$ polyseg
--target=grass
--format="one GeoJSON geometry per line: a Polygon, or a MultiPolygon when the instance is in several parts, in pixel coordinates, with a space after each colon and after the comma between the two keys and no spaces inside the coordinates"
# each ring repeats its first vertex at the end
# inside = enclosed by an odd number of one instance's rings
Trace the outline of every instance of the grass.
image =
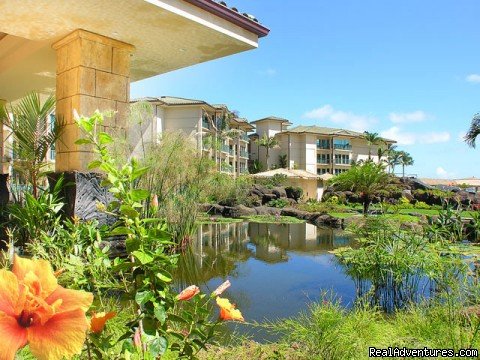
{"type": "Polygon", "coordinates": [[[243,219],[235,218],[231,218],[220,216],[213,216],[206,213],[201,213],[197,220],[196,221],[197,224],[201,225],[205,224],[220,223],[235,223],[242,222],[245,220],[243,219]]]}
{"type": "Polygon", "coordinates": [[[261,215],[255,215],[253,216],[243,217],[244,220],[257,223],[265,223],[286,224],[305,223],[305,220],[298,219],[294,217],[286,216],[261,215]]]}
{"type": "Polygon", "coordinates": [[[478,330],[480,321],[477,315],[465,316],[459,307],[446,304],[436,304],[429,306],[419,305],[389,316],[373,309],[361,308],[346,310],[336,302],[325,301],[311,305],[308,311],[293,319],[288,319],[275,324],[265,325],[270,329],[283,335],[279,343],[262,345],[252,342],[245,342],[238,346],[219,348],[212,348],[208,351],[201,353],[200,359],[208,360],[219,359],[229,360],[266,359],[284,359],[291,360],[316,359],[333,360],[340,359],[361,360],[368,359],[368,347],[373,346],[377,348],[402,347],[423,349],[424,347],[435,348],[473,348],[478,349],[480,345],[478,330]]]}

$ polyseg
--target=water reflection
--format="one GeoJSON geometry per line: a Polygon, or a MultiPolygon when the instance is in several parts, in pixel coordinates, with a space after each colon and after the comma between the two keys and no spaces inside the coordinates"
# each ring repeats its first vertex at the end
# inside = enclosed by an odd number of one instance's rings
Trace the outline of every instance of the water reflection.
{"type": "Polygon", "coordinates": [[[334,256],[328,251],[350,244],[350,238],[342,231],[337,229],[319,228],[310,224],[264,224],[243,222],[227,224],[219,223],[199,226],[196,238],[186,253],[180,257],[179,271],[176,277],[181,287],[193,284],[200,284],[206,292],[210,292],[223,281],[228,278],[233,282],[227,296],[235,302],[242,311],[246,319],[259,321],[290,317],[306,309],[308,303],[319,299],[322,291],[333,291],[347,305],[353,302],[355,295],[355,283],[345,275],[342,268],[334,260],[334,256]]]}

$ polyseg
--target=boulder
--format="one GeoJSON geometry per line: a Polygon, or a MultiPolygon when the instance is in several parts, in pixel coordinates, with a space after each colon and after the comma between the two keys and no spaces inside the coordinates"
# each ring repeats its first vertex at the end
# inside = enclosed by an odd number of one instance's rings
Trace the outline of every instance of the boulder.
{"type": "Polygon", "coordinates": [[[272,193],[278,198],[286,198],[287,196],[287,195],[286,191],[284,187],[275,187],[272,189],[272,193]]]}
{"type": "Polygon", "coordinates": [[[272,193],[273,194],[264,194],[262,198],[262,203],[263,205],[266,204],[272,200],[277,199],[276,195],[272,193]]]}
{"type": "Polygon", "coordinates": [[[342,219],[336,218],[326,214],[317,217],[315,221],[315,225],[320,226],[326,226],[334,228],[341,228],[343,224],[343,223],[342,219]]]}
{"type": "Polygon", "coordinates": [[[288,216],[306,220],[307,218],[311,213],[310,213],[306,211],[299,210],[294,208],[289,207],[287,208],[282,208],[280,214],[283,216],[288,216]]]}
{"type": "Polygon", "coordinates": [[[256,215],[257,213],[255,209],[247,207],[243,205],[238,205],[234,207],[225,207],[223,215],[224,216],[226,217],[237,218],[256,215]]]}
{"type": "Polygon", "coordinates": [[[225,207],[221,205],[215,204],[201,204],[200,203],[199,208],[200,211],[208,213],[210,215],[222,215],[225,207]]]}
{"type": "Polygon", "coordinates": [[[410,201],[414,200],[414,196],[412,194],[411,190],[407,189],[406,189],[402,191],[402,196],[409,200],[410,201]]]}
{"type": "Polygon", "coordinates": [[[281,211],[281,209],[273,207],[261,206],[259,207],[255,207],[254,210],[255,210],[257,215],[280,215],[281,211]]]}

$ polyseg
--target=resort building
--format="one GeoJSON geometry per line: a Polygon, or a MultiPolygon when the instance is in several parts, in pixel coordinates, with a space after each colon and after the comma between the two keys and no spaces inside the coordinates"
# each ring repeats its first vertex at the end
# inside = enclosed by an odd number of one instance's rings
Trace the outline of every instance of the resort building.
{"type": "Polygon", "coordinates": [[[370,158],[376,162],[387,159],[383,151],[396,141],[383,138],[378,144],[369,144],[365,138],[365,134],[349,130],[316,126],[299,126],[289,129],[291,123],[285,119],[271,116],[252,122],[256,127],[256,133],[250,136],[252,142],[250,148],[251,160],[260,162],[264,169],[280,166],[280,157],[284,157],[287,168],[305,170],[311,173],[320,175],[328,173],[334,175],[348,170],[353,162],[365,161],[370,158]],[[278,146],[269,149],[268,164],[267,161],[267,148],[257,144],[254,140],[261,138],[264,134],[277,140],[278,146]]]}
{"type": "MultiPolygon", "coordinates": [[[[159,142],[163,133],[181,131],[195,140],[199,152],[215,161],[219,171],[237,176],[248,172],[248,144],[249,140],[247,133],[255,128],[247,122],[247,120],[236,116],[226,105],[212,105],[202,100],[198,100],[167,96],[157,98],[151,97],[133,100],[137,101],[146,101],[152,104],[154,112],[152,121],[142,126],[143,141],[150,142],[159,142]]],[[[141,140],[139,136],[131,140],[135,155],[141,148],[141,140]]]]}

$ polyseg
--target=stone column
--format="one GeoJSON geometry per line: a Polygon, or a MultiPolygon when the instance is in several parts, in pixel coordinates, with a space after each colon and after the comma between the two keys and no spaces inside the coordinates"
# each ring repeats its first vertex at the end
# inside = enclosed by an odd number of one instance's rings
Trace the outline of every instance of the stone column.
{"type": "MultiPolygon", "coordinates": [[[[0,174],[8,174],[8,164],[3,163],[5,159],[4,157],[6,152],[5,151],[5,142],[7,134],[7,132],[5,131],[3,123],[0,122],[0,174]]],[[[0,99],[0,107],[6,105],[6,101],[2,99],[0,99]]]]}
{"type": "Polygon", "coordinates": [[[73,114],[75,109],[79,115],[90,116],[97,110],[104,111],[112,110],[117,112],[113,117],[105,119],[104,126],[100,130],[125,136],[126,116],[129,108],[130,56],[134,50],[133,46],[107,37],[78,29],[52,45],[57,57],[56,100],[56,116],[64,125],[63,132],[56,146],[55,173],[48,178],[52,187],[61,174],[69,185],[64,188],[64,198],[66,202],[65,212],[67,216],[76,216],[83,220],[96,219],[102,224],[115,221],[97,210],[96,203],[106,204],[111,201],[111,195],[100,185],[102,174],[87,171],[88,164],[94,157],[92,149],[84,145],[75,145],[75,141],[83,135],[75,123],[73,114]]]}
{"type": "Polygon", "coordinates": [[[73,116],[74,109],[81,115],[90,116],[97,109],[101,111],[113,110],[117,113],[111,118],[105,120],[105,130],[111,133],[116,131],[120,134],[125,134],[125,116],[129,106],[130,78],[130,56],[134,50],[133,46],[107,37],[78,29],[52,45],[56,52],[57,60],[56,97],[57,101],[56,110],[56,117],[65,124],[62,136],[56,145],[56,172],[69,171],[86,171],[88,163],[93,159],[92,150],[83,145],[75,145],[74,142],[82,135],[75,122],[73,116]]]}

